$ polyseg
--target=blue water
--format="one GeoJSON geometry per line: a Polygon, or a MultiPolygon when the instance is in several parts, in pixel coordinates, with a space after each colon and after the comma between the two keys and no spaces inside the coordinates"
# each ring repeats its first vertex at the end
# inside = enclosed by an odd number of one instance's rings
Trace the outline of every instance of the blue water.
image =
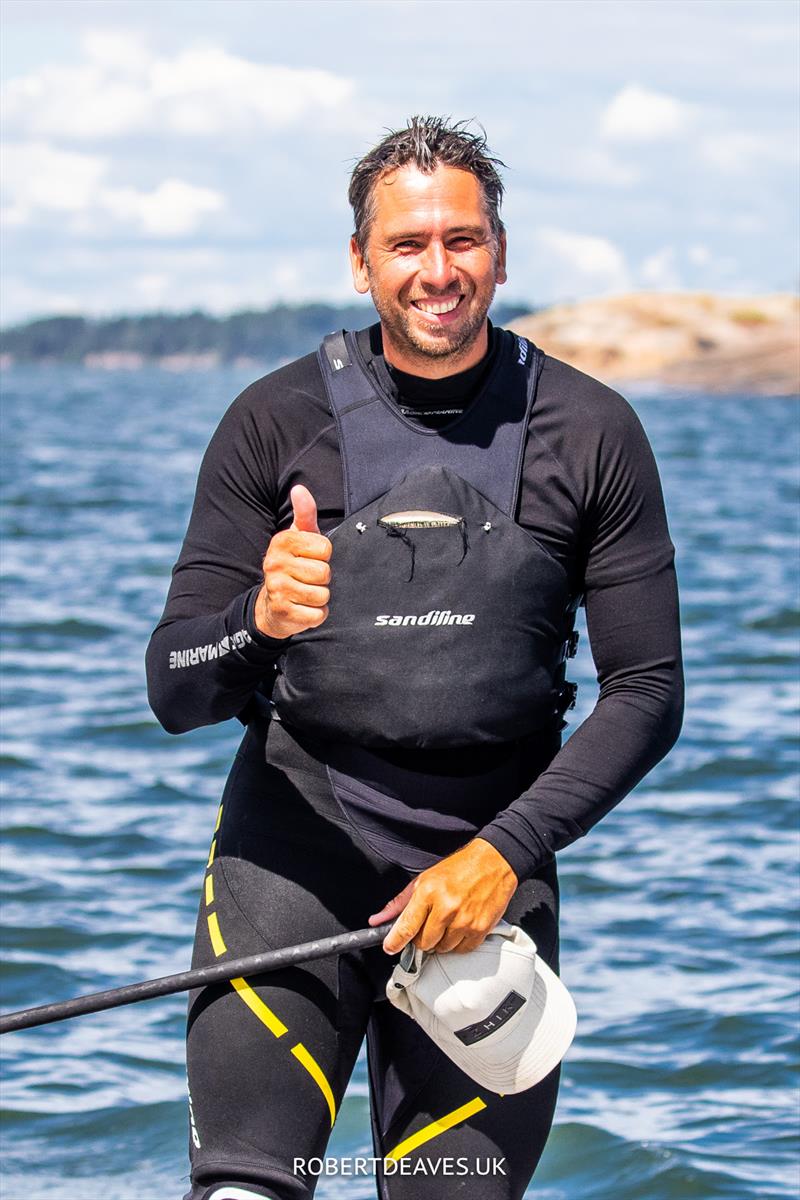
{"type": "MultiPolygon", "coordinates": [[[[689,691],[685,733],[670,758],[584,840],[561,854],[563,976],[577,1000],[580,1030],[565,1066],[557,1121],[530,1194],[545,1200],[772,1200],[798,1196],[798,945],[797,736],[798,732],[797,409],[794,400],[648,394],[633,397],[659,458],[680,569],[689,691]]],[[[248,379],[232,370],[181,375],[19,367],[7,372],[4,389],[4,615],[3,1008],[18,1008],[186,968],[189,961],[196,903],[219,795],[240,731],[234,722],[174,739],[160,731],[146,705],[142,657],[185,527],[200,455],[223,409],[248,379]]],[[[178,1200],[187,1178],[183,1051],[184,997],[173,997],[4,1037],[4,1128],[0,1180],[2,1200],[178,1200]]],[[[333,1135],[332,1155],[369,1154],[365,1066],[362,1058],[333,1135]]],[[[372,1181],[329,1177],[319,1184],[320,1199],[375,1196],[372,1181]]],[[[575,670],[583,686],[577,720],[592,707],[592,671],[585,641],[575,670]]]]}

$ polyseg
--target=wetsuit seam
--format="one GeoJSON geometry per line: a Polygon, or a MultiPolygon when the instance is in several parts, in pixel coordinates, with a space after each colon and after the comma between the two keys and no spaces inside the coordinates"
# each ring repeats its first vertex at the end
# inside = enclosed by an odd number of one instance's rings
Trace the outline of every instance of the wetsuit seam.
{"type": "MultiPolygon", "coordinates": [[[[579,502],[580,489],[577,481],[570,470],[566,467],[551,446],[546,438],[539,432],[532,430],[529,422],[526,439],[526,453],[529,445],[537,443],[544,449],[558,469],[569,482],[571,490],[570,494],[579,522],[585,519],[586,509],[583,503],[579,502]]],[[[524,461],[522,475],[524,476],[524,461]]],[[[522,495],[522,485],[519,490],[522,495]]]]}
{"type": "MultiPolygon", "coordinates": [[[[382,840],[401,847],[419,850],[420,848],[410,843],[407,838],[401,835],[395,835],[381,830],[376,832],[376,836],[382,840]]],[[[336,789],[342,792],[356,801],[360,801],[364,798],[359,793],[349,788],[340,782],[337,782],[336,789]]],[[[340,808],[344,814],[349,826],[352,826],[358,833],[359,827],[349,815],[337,796],[336,798],[340,808]]],[[[469,835],[465,832],[464,836],[468,841],[476,835],[469,835]]],[[[374,853],[381,853],[375,849],[374,853]]],[[[449,851],[448,854],[453,853],[456,851],[449,851]]],[[[434,854],[434,857],[442,857],[434,854]]],[[[424,851],[419,852],[428,853],[424,851]]]]}
{"type": "Polygon", "coordinates": [[[262,931],[256,926],[243,909],[236,896],[233,889],[225,867],[225,855],[217,859],[217,864],[222,874],[228,894],[234,906],[244,921],[259,938],[266,948],[271,951],[277,949],[272,942],[266,939],[262,931]]]}
{"type": "MultiPolygon", "coordinates": [[[[337,795],[337,790],[330,773],[330,769],[326,767],[330,787],[337,805],[346,821],[353,836],[357,839],[363,850],[367,852],[368,856],[375,856],[391,867],[401,869],[413,875],[418,874],[409,868],[402,867],[370,844],[361,832],[357,824],[351,817],[337,795]]],[[[397,844],[408,845],[404,841],[397,844]]]]}
{"type": "Polygon", "coordinates": [[[327,423],[323,428],[319,430],[307,444],[303,446],[284,468],[277,480],[276,485],[276,489],[279,494],[283,487],[286,480],[301,459],[312,450],[317,443],[329,432],[336,429],[336,423],[332,420],[327,423]]]}

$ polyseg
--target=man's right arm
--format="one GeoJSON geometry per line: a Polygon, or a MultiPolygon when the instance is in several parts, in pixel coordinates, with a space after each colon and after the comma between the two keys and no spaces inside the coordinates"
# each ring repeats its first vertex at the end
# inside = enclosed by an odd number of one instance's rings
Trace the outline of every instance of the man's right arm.
{"type": "Polygon", "coordinates": [[[173,574],[164,613],[150,640],[146,656],[148,696],[153,711],[166,730],[175,734],[235,716],[245,707],[263,678],[270,676],[286,642],[259,632],[254,609],[263,583],[262,561],[277,524],[276,486],[247,391],[227,411],[209,445],[201,465],[189,527],[173,574]]]}

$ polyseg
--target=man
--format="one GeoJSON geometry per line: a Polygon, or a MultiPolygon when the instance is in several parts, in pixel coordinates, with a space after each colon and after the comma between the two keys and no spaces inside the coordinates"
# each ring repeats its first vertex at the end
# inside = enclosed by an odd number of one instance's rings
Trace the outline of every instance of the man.
{"type": "Polygon", "coordinates": [[[655,464],[638,420],[620,396],[486,320],[496,285],[506,280],[501,180],[483,139],[439,118],[413,118],[406,129],[389,135],[355,167],[349,191],[356,224],[350,250],[355,288],[372,296],[381,324],[337,340],[247,388],[224,417],[202,464],[192,517],[163,616],[147,651],[151,704],[171,733],[239,715],[248,727],[223,797],[208,863],[195,941],[195,965],[395,920],[384,947],[200,991],[189,1002],[188,1060],[191,1103],[192,1200],[310,1197],[317,1179],[308,1161],[322,1157],[363,1037],[367,1036],[372,1130],[379,1195],[396,1200],[453,1196],[486,1200],[523,1196],[547,1138],[556,1100],[559,1068],[526,1092],[501,1097],[477,1086],[383,997],[395,954],[411,941],[424,950],[458,954],[476,948],[501,917],[524,928],[549,966],[558,967],[558,893],[554,853],[589,830],[667,752],[680,730],[682,683],[673,557],[655,464]],[[560,731],[572,694],[564,679],[574,610],[583,596],[601,695],[593,712],[562,749],[560,731]]]}

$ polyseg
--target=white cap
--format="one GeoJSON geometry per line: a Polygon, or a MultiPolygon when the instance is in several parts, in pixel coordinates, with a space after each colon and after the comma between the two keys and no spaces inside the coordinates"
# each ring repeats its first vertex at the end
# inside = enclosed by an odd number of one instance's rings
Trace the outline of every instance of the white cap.
{"type": "Polygon", "coordinates": [[[502,1095],[524,1091],[539,1082],[560,1062],[574,1038],[577,1020],[575,1005],[564,984],[536,953],[536,945],[521,928],[501,921],[478,948],[466,953],[425,953],[409,943],[385,987],[389,1001],[417,1021],[434,1042],[473,1080],[502,1095]]]}

